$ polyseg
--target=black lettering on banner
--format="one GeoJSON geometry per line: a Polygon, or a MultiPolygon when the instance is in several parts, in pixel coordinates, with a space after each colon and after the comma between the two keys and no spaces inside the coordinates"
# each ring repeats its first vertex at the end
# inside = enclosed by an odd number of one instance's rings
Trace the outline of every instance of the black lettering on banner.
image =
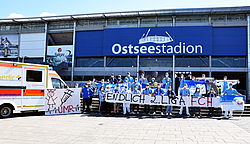
{"type": "Polygon", "coordinates": [[[131,99],[131,102],[137,102],[139,101],[134,99],[135,97],[139,97],[140,99],[141,95],[133,95],[131,99]]]}
{"type": "MultiPolygon", "coordinates": [[[[164,104],[169,104],[166,102],[164,102],[164,96],[162,96],[161,103],[164,104]]],[[[168,96],[168,98],[169,98],[169,97],[168,96]]]]}
{"type": "Polygon", "coordinates": [[[180,102],[179,100],[181,106],[181,103],[184,103],[185,106],[185,102],[182,96],[180,98],[180,102]]]}
{"type": "Polygon", "coordinates": [[[114,100],[118,100],[117,99],[119,95],[120,94],[116,93],[114,95],[114,100]]]}
{"type": "Polygon", "coordinates": [[[130,101],[128,98],[129,95],[132,96],[131,94],[126,94],[125,101],[130,101]]]}
{"type": "Polygon", "coordinates": [[[158,104],[157,103],[156,101],[155,103],[156,97],[156,96],[150,96],[155,98],[149,102],[152,103],[158,104]]]}
{"type": "Polygon", "coordinates": [[[176,104],[178,97],[177,97],[173,95],[173,96],[168,97],[170,98],[169,103],[171,101],[172,104],[176,104]]]}
{"type": "Polygon", "coordinates": [[[124,101],[125,99],[125,95],[124,94],[120,94],[119,97],[119,101],[124,101]],[[123,98],[123,99],[122,100],[122,98],[123,98]]]}
{"type": "Polygon", "coordinates": [[[144,103],[145,99],[145,95],[141,95],[140,99],[140,103],[144,103]]]}
{"type": "Polygon", "coordinates": [[[107,93],[107,100],[113,100],[114,98],[112,95],[112,93],[107,93]]]}

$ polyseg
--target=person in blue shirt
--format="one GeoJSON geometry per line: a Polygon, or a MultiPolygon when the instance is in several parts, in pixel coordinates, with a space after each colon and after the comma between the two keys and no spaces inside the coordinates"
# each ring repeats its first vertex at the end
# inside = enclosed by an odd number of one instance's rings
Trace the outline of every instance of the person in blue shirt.
{"type": "Polygon", "coordinates": [[[132,85],[130,81],[129,83],[129,79],[126,77],[124,80],[124,82],[128,87],[129,90],[131,90],[131,85],[132,85]]]}
{"type": "Polygon", "coordinates": [[[130,75],[130,72],[128,72],[127,75],[124,80],[127,78],[130,83],[132,84],[134,81],[133,77],[130,75]]]}
{"type": "Polygon", "coordinates": [[[222,91],[222,93],[225,93],[225,90],[229,88],[228,87],[227,76],[224,76],[223,86],[222,91]]]}
{"type": "MultiPolygon", "coordinates": [[[[180,96],[185,97],[190,97],[190,92],[188,88],[187,89],[187,84],[185,83],[183,88],[181,89],[180,90],[180,96]]],[[[183,107],[184,107],[183,103],[181,103],[181,107],[180,110],[179,115],[182,115],[183,107]]],[[[184,105],[186,106],[186,113],[188,117],[189,115],[189,110],[188,105],[184,105]]]]}
{"type": "MultiPolygon", "coordinates": [[[[119,104],[118,103],[114,103],[114,112],[115,114],[119,113],[119,104]]],[[[120,85],[117,84],[115,89],[114,89],[113,93],[121,93],[122,89],[121,91],[120,85]]]]}
{"type": "MultiPolygon", "coordinates": [[[[157,90],[156,88],[153,94],[155,96],[164,96],[165,95],[165,91],[161,88],[161,84],[159,83],[157,87],[157,90]]],[[[157,105],[154,106],[154,111],[153,115],[157,114],[156,113],[157,105]]],[[[162,114],[163,116],[162,105],[160,105],[161,112],[161,116],[162,114]]]]}
{"type": "Polygon", "coordinates": [[[144,73],[141,74],[141,79],[140,77],[139,82],[141,85],[144,84],[148,83],[148,80],[144,77],[144,73]]]}
{"type": "Polygon", "coordinates": [[[171,77],[170,79],[168,72],[166,72],[165,76],[162,81],[162,83],[166,84],[165,85],[165,89],[168,89],[169,85],[170,87],[172,83],[171,77]]]}
{"type": "MultiPolygon", "coordinates": [[[[113,106],[113,103],[106,102],[105,104],[106,112],[107,114],[111,114],[111,110],[113,106]]],[[[114,93],[110,90],[112,89],[108,86],[105,87],[107,88],[103,91],[107,94],[108,93],[114,93]]]]}
{"type": "MultiPolygon", "coordinates": [[[[194,97],[201,97],[201,91],[199,87],[196,87],[195,94],[194,92],[194,97]]],[[[196,107],[194,107],[193,110],[193,115],[195,118],[196,107]]],[[[199,106],[198,109],[200,118],[201,117],[200,108],[199,106]]]]}
{"type": "MultiPolygon", "coordinates": [[[[151,88],[149,86],[149,82],[148,84],[147,82],[146,87],[142,92],[143,95],[146,95],[151,96],[151,95],[153,92],[151,88]]],[[[146,104],[144,106],[144,114],[148,113],[149,115],[150,113],[150,105],[146,104]]]]}
{"type": "MultiPolygon", "coordinates": [[[[206,97],[216,97],[216,93],[213,88],[210,88],[209,92],[207,93],[206,97]]],[[[209,110],[209,114],[208,114],[211,118],[213,116],[214,112],[214,107],[210,107],[208,108],[209,110]]]]}
{"type": "MultiPolygon", "coordinates": [[[[229,85],[229,88],[225,90],[226,91],[222,94],[225,95],[240,95],[241,97],[241,94],[236,91],[238,90],[233,89],[233,87],[231,86],[233,86],[231,82],[229,85]]],[[[233,113],[233,109],[230,109],[230,113],[229,118],[232,118],[233,116],[232,117],[233,113]]],[[[226,118],[228,114],[228,110],[225,110],[225,114],[224,114],[223,118],[226,118]]]]}
{"type": "Polygon", "coordinates": [[[105,96],[104,87],[101,87],[99,93],[99,111],[102,116],[104,109],[105,111],[105,96]]]}
{"type": "Polygon", "coordinates": [[[117,82],[116,81],[117,84],[125,82],[122,80],[122,79],[121,75],[118,75],[117,82]]]}
{"type": "MultiPolygon", "coordinates": [[[[135,94],[140,95],[141,93],[141,92],[138,87],[139,86],[135,86],[133,91],[132,94],[135,94]]],[[[137,108],[137,114],[139,114],[139,104],[133,104],[132,106],[132,110],[131,114],[134,114],[134,110],[136,106],[137,108]]]]}
{"type": "MultiPolygon", "coordinates": [[[[165,96],[166,96],[170,97],[168,98],[176,96],[175,92],[171,89],[171,86],[169,86],[165,94],[165,96]]],[[[169,115],[172,116],[172,104],[170,105],[168,105],[166,109],[166,115],[167,115],[169,111],[169,115]]]]}
{"type": "Polygon", "coordinates": [[[142,86],[141,85],[138,81],[138,78],[135,78],[135,82],[131,84],[133,85],[130,87],[132,87],[132,91],[134,91],[134,87],[137,86],[138,90],[141,91],[142,86]]]}
{"type": "MultiPolygon", "coordinates": [[[[130,102],[124,101],[123,102],[123,114],[125,115],[127,112],[127,110],[129,114],[130,112],[130,102]]],[[[123,89],[121,93],[124,94],[131,94],[131,91],[129,90],[127,85],[125,85],[124,91],[123,89]]]]}
{"type": "Polygon", "coordinates": [[[115,76],[114,78],[114,73],[112,73],[110,78],[109,79],[110,84],[116,84],[117,80],[115,76]]]}
{"type": "Polygon", "coordinates": [[[86,111],[89,112],[90,112],[89,104],[91,95],[93,95],[93,93],[94,93],[92,89],[88,87],[88,83],[87,85],[86,83],[84,88],[82,88],[83,102],[83,113],[85,110],[85,105],[87,105],[87,107],[86,111]]]}

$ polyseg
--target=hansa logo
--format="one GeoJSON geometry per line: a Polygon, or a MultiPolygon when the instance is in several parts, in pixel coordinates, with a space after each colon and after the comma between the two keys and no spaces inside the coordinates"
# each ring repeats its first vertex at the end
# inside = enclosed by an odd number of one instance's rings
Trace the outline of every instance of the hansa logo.
{"type": "Polygon", "coordinates": [[[164,36],[160,36],[154,35],[156,36],[150,36],[149,33],[151,29],[149,28],[146,34],[146,36],[144,32],[139,40],[139,45],[136,45],[130,44],[122,46],[121,44],[117,43],[113,44],[112,49],[112,53],[117,55],[122,54],[168,54],[186,54],[184,53],[190,54],[194,54],[192,53],[198,54],[202,54],[202,49],[203,49],[202,45],[191,45],[193,44],[188,45],[187,46],[185,42],[178,41],[176,45],[170,45],[172,44],[166,45],[166,44],[174,41],[170,34],[166,31],[165,30],[166,35],[164,36]],[[144,45],[146,43],[150,43],[146,45],[144,45]]]}
{"type": "Polygon", "coordinates": [[[150,31],[150,27],[147,32],[146,36],[145,37],[145,32],[142,36],[140,40],[139,38],[139,44],[149,43],[149,42],[161,44],[164,43],[172,42],[173,40],[171,36],[169,35],[167,31],[166,32],[167,36],[155,36],[157,35],[153,36],[148,36],[148,35],[150,31]]]}

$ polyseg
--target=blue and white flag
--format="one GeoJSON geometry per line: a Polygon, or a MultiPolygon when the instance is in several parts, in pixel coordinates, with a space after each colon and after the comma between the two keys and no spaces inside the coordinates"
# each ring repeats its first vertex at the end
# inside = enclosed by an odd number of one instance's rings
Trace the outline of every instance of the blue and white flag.
{"type": "Polygon", "coordinates": [[[220,95],[220,99],[221,107],[223,111],[230,110],[244,110],[245,98],[244,96],[240,96],[228,95],[220,95]]]}

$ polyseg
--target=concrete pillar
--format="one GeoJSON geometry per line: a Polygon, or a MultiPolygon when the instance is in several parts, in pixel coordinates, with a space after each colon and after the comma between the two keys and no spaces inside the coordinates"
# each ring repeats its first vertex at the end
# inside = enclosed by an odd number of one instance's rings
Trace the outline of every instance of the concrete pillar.
{"type": "Polygon", "coordinates": [[[44,41],[45,39],[44,44],[44,55],[43,62],[46,62],[47,54],[47,48],[48,38],[47,40],[48,32],[48,25],[49,24],[45,23],[45,37],[44,41]]]}
{"type": "Polygon", "coordinates": [[[72,55],[72,63],[71,78],[71,87],[73,88],[74,87],[73,78],[74,74],[74,70],[75,56],[75,42],[76,28],[76,21],[74,21],[74,25],[73,38],[73,48],[72,52],[73,50],[72,55]]]}
{"type": "Polygon", "coordinates": [[[250,100],[250,15],[247,15],[247,54],[248,52],[247,59],[247,100],[250,100]]]}
{"type": "Polygon", "coordinates": [[[139,80],[139,66],[140,62],[139,59],[139,55],[137,55],[137,67],[136,74],[138,75],[136,75],[139,80]]]}
{"type": "Polygon", "coordinates": [[[172,85],[173,83],[172,88],[175,92],[175,55],[173,55],[173,80],[172,80],[173,82],[172,85]]]}
{"type": "Polygon", "coordinates": [[[212,63],[212,58],[210,54],[209,57],[209,77],[212,77],[211,71],[212,63]]]}

